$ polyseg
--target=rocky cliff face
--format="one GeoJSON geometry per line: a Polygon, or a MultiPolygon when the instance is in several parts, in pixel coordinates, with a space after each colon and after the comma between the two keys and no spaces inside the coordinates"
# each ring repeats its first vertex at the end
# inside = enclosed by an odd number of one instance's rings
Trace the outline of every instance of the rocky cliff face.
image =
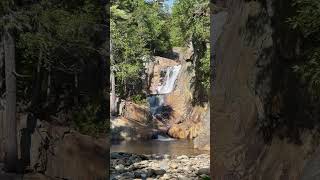
{"type": "Polygon", "coordinates": [[[315,137],[315,129],[314,116],[307,116],[313,112],[310,107],[311,103],[307,95],[300,86],[299,82],[292,70],[292,66],[296,60],[296,56],[299,51],[299,37],[289,29],[285,22],[292,12],[291,1],[287,0],[281,1],[264,0],[258,1],[229,0],[222,3],[218,1],[219,11],[213,11],[212,24],[216,33],[211,37],[214,43],[213,64],[215,71],[212,87],[211,138],[213,160],[212,175],[214,179],[251,180],[259,179],[264,180],[272,179],[277,180],[314,179],[319,178],[319,166],[315,161],[318,157],[315,152],[319,143],[315,137]]]}
{"type": "Polygon", "coordinates": [[[209,109],[207,104],[203,106],[194,104],[194,96],[193,98],[194,90],[198,87],[194,87],[195,74],[193,64],[189,61],[193,53],[192,47],[186,48],[173,47],[173,53],[176,57],[171,59],[160,57],[155,57],[155,63],[151,74],[150,89],[151,94],[156,92],[158,86],[164,83],[164,72],[161,76],[161,71],[165,70],[169,67],[181,65],[177,79],[176,79],[173,91],[164,95],[164,106],[171,108],[169,118],[164,121],[168,127],[168,134],[172,137],[179,139],[193,139],[197,137],[197,143],[194,147],[208,150],[210,146],[209,139],[210,131],[208,127],[210,127],[209,114],[209,109]]]}
{"type": "MultiPolygon", "coordinates": [[[[168,134],[172,137],[180,139],[193,139],[197,137],[200,139],[204,146],[200,146],[196,145],[197,148],[209,150],[209,136],[210,130],[205,126],[209,124],[205,119],[206,114],[210,111],[207,105],[203,106],[193,104],[194,99],[193,95],[194,90],[198,87],[194,87],[194,80],[195,74],[192,62],[187,62],[191,57],[193,53],[192,48],[174,48],[174,52],[179,55],[177,62],[182,65],[177,79],[175,83],[175,87],[173,91],[165,96],[165,104],[171,107],[173,111],[171,112],[169,120],[169,127],[168,134]],[[200,134],[204,136],[199,137],[200,134]]],[[[159,59],[159,66],[163,67],[166,65],[170,66],[173,64],[166,61],[166,59],[159,59]]],[[[157,76],[157,70],[159,69],[155,68],[154,75],[155,79],[157,76]]]]}

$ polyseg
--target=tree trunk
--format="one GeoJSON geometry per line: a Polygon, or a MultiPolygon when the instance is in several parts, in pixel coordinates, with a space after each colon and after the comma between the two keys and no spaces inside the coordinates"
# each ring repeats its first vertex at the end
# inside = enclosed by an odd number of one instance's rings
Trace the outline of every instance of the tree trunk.
{"type": "Polygon", "coordinates": [[[48,71],[47,86],[46,96],[47,98],[47,103],[48,103],[50,99],[51,85],[51,67],[49,64],[48,71]]]}
{"type": "Polygon", "coordinates": [[[112,115],[115,115],[116,113],[116,102],[115,87],[115,76],[113,70],[111,70],[111,77],[110,75],[111,81],[111,106],[110,104],[111,109],[110,110],[112,115]]]}
{"type": "Polygon", "coordinates": [[[78,84],[78,74],[76,71],[74,74],[74,104],[77,105],[78,105],[78,94],[79,96],[78,89],[79,89],[78,86],[79,82],[78,84]]]}
{"type": "MultiPolygon", "coordinates": [[[[4,101],[3,96],[4,95],[0,94],[0,162],[3,162],[4,158],[4,119],[4,109],[5,111],[4,105],[4,101]]],[[[2,87],[4,80],[4,76],[3,78],[2,73],[4,69],[4,38],[3,34],[1,34],[0,38],[0,88],[2,93],[2,88],[5,88],[3,87],[2,87]]]]}
{"type": "MultiPolygon", "coordinates": [[[[115,115],[116,113],[116,100],[115,83],[115,78],[114,69],[111,69],[110,82],[111,86],[111,90],[110,107],[110,111],[111,115],[115,115]]],[[[110,47],[110,54],[111,62],[115,62],[114,61],[112,53],[112,42],[111,40],[110,47]]]]}
{"type": "Polygon", "coordinates": [[[5,166],[8,171],[15,171],[17,162],[17,133],[16,110],[16,78],[13,72],[15,72],[15,44],[13,36],[9,32],[5,32],[4,46],[5,62],[5,71],[6,91],[6,95],[5,118],[4,128],[5,142],[5,166]]]}
{"type": "Polygon", "coordinates": [[[42,78],[42,73],[41,69],[42,65],[42,53],[40,49],[39,55],[37,67],[35,74],[35,79],[33,81],[33,89],[31,101],[31,110],[34,114],[35,113],[39,110],[40,107],[39,106],[41,94],[42,78]]]}

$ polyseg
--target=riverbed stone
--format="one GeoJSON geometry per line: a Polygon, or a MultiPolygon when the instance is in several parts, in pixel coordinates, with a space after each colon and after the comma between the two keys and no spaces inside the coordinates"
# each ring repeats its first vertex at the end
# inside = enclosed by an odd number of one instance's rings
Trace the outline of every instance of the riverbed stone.
{"type": "Polygon", "coordinates": [[[173,162],[174,163],[170,164],[170,167],[174,169],[176,169],[178,166],[178,164],[173,162]]]}
{"type": "Polygon", "coordinates": [[[120,171],[118,172],[123,172],[124,170],[124,165],[120,164],[116,166],[115,165],[115,170],[120,171]]]}
{"type": "Polygon", "coordinates": [[[179,160],[184,159],[188,159],[188,156],[184,155],[180,155],[182,156],[178,156],[177,159],[179,160]]]}
{"type": "Polygon", "coordinates": [[[210,169],[208,168],[202,168],[198,170],[198,174],[201,175],[210,175],[210,169]]]}
{"type": "Polygon", "coordinates": [[[167,154],[166,154],[162,157],[165,159],[170,159],[171,156],[167,154]]]}
{"type": "Polygon", "coordinates": [[[168,174],[164,174],[161,178],[162,180],[166,180],[170,179],[170,176],[168,174]]]}
{"type": "Polygon", "coordinates": [[[162,175],[166,173],[167,172],[163,169],[158,169],[154,170],[154,173],[157,175],[162,175]]]}
{"type": "MultiPolygon", "coordinates": [[[[128,154],[121,155],[113,157],[119,157],[119,159],[111,159],[111,177],[114,177],[114,179],[140,179],[145,180],[149,179],[164,180],[174,179],[179,180],[179,179],[186,180],[199,180],[206,176],[209,172],[210,157],[208,154],[195,156],[188,156],[184,155],[176,157],[171,157],[168,159],[156,159],[149,156],[149,159],[134,163],[133,162],[129,156],[128,158],[128,154]],[[117,162],[124,162],[123,165],[117,164],[117,162]]],[[[138,155],[132,154],[131,157],[139,157],[138,155]]]]}

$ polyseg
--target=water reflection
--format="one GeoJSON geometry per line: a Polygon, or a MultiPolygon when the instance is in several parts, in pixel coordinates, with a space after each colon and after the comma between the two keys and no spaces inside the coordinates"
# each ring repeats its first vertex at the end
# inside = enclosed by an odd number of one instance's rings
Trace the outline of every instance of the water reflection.
{"type": "Polygon", "coordinates": [[[196,149],[193,148],[193,144],[192,141],[184,140],[161,141],[158,140],[150,140],[146,141],[141,141],[119,142],[112,142],[111,151],[112,152],[123,152],[139,154],[168,154],[172,156],[187,155],[191,155],[192,156],[202,154],[209,154],[209,151],[204,151],[196,149]]]}

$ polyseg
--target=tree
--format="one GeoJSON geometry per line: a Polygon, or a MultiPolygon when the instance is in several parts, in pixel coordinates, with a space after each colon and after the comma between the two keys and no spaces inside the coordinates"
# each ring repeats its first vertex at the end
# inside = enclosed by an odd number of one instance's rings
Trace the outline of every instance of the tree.
{"type": "Polygon", "coordinates": [[[294,66],[294,70],[299,74],[303,82],[305,82],[308,86],[309,90],[314,96],[319,97],[320,93],[320,45],[319,47],[320,39],[320,1],[316,0],[294,0],[293,6],[297,9],[297,14],[293,17],[289,18],[289,23],[291,24],[292,28],[297,30],[301,34],[302,38],[302,42],[300,43],[304,46],[301,47],[302,51],[299,57],[304,60],[298,64],[294,66]]]}
{"type": "Polygon", "coordinates": [[[15,11],[11,12],[14,7],[14,2],[9,0],[1,1],[0,8],[3,16],[0,20],[0,30],[1,38],[3,43],[3,47],[5,74],[5,88],[6,86],[5,95],[6,99],[5,110],[5,116],[4,116],[2,129],[4,138],[4,142],[5,164],[5,168],[9,171],[16,171],[16,166],[18,158],[17,147],[17,132],[16,109],[16,81],[15,46],[14,29],[18,28],[17,19],[15,11]]]}
{"type": "Polygon", "coordinates": [[[14,74],[15,72],[15,42],[14,38],[10,32],[5,28],[4,37],[4,41],[5,67],[6,95],[5,118],[5,124],[4,128],[6,141],[5,142],[5,164],[8,171],[15,171],[18,158],[17,147],[17,132],[16,109],[16,78],[14,74]]]}
{"type": "MultiPolygon", "coordinates": [[[[110,107],[110,111],[112,115],[115,115],[116,113],[116,98],[115,81],[115,71],[114,67],[115,66],[111,67],[110,77],[111,91],[110,107]]],[[[112,41],[111,39],[110,47],[110,51],[112,52],[112,41]]],[[[110,57],[112,63],[114,60],[113,61],[113,56],[111,53],[110,57]]]]}
{"type": "Polygon", "coordinates": [[[210,84],[210,56],[209,41],[210,31],[209,0],[177,0],[173,6],[172,15],[171,26],[173,27],[171,33],[171,42],[176,46],[185,46],[191,42],[194,51],[193,58],[193,63],[196,73],[194,82],[196,87],[203,87],[201,88],[196,88],[195,95],[197,101],[207,101],[207,96],[210,84]]]}
{"type": "Polygon", "coordinates": [[[52,121],[52,117],[60,113],[71,114],[86,112],[86,116],[79,118],[65,116],[64,123],[69,126],[70,124],[79,131],[85,123],[98,133],[105,133],[107,116],[105,110],[107,106],[106,99],[106,77],[107,65],[106,56],[107,24],[105,12],[106,1],[84,0],[76,1],[59,1],[51,0],[25,1],[3,0],[0,4],[0,38],[2,43],[0,47],[0,60],[4,59],[6,69],[5,76],[6,98],[5,111],[6,117],[0,121],[5,126],[0,129],[4,132],[5,140],[6,165],[8,170],[13,171],[17,162],[17,136],[16,111],[30,114],[27,123],[32,125],[22,130],[21,153],[23,160],[27,166],[30,156],[30,141],[37,119],[52,121]]]}
{"type": "Polygon", "coordinates": [[[151,55],[160,55],[171,50],[170,38],[168,30],[168,24],[169,14],[157,3],[151,2],[147,2],[143,0],[135,0],[133,1],[125,0],[123,1],[113,1],[111,9],[111,28],[112,50],[112,66],[114,70],[116,90],[117,94],[122,98],[127,98],[131,96],[143,97],[144,84],[145,68],[144,66],[146,62],[151,61],[151,55]]]}
{"type": "Polygon", "coordinates": [[[4,159],[4,131],[3,133],[4,127],[4,119],[5,121],[4,112],[5,108],[4,107],[4,98],[1,96],[3,95],[2,92],[4,88],[3,86],[4,82],[4,77],[1,75],[3,74],[2,72],[4,69],[4,46],[3,48],[4,42],[3,38],[4,38],[1,34],[0,39],[0,73],[1,71],[0,80],[0,88],[1,92],[0,105],[0,161],[3,161],[4,159]]]}

